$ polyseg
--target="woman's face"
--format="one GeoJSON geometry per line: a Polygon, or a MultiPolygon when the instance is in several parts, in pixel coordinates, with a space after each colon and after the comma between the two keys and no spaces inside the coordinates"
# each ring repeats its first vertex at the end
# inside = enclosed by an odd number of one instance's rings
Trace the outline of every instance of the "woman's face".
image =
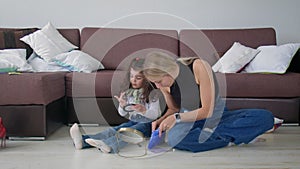
{"type": "Polygon", "coordinates": [[[137,89],[141,88],[143,84],[145,78],[142,73],[131,68],[130,71],[130,81],[132,88],[137,89]]]}
{"type": "Polygon", "coordinates": [[[148,79],[155,84],[157,88],[166,87],[172,87],[170,86],[174,83],[174,79],[169,75],[165,75],[160,77],[148,79]]]}

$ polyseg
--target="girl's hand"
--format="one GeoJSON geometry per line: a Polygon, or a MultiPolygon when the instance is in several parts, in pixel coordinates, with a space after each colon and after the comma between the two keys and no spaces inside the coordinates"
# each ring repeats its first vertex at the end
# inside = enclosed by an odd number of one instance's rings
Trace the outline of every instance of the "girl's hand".
{"type": "Polygon", "coordinates": [[[120,106],[123,107],[126,105],[126,100],[123,99],[125,94],[125,92],[121,92],[120,96],[114,96],[118,101],[120,106]]]}
{"type": "Polygon", "coordinates": [[[159,126],[159,137],[161,137],[163,131],[169,130],[170,129],[175,125],[176,121],[175,117],[172,113],[172,115],[170,115],[161,122],[159,126]]]}
{"type": "Polygon", "coordinates": [[[133,110],[141,113],[144,114],[146,113],[146,107],[144,105],[140,104],[137,104],[130,107],[133,109],[133,110]]]}

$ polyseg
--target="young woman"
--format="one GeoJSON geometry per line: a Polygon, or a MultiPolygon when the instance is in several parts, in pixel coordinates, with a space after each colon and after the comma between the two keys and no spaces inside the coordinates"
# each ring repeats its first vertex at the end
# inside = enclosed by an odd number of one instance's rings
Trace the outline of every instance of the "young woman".
{"type": "Polygon", "coordinates": [[[210,65],[206,62],[198,58],[175,59],[164,53],[158,52],[154,52],[147,55],[144,64],[144,74],[148,80],[154,83],[162,92],[165,98],[168,108],[166,113],[156,121],[152,122],[152,131],[159,127],[159,137],[164,131],[168,130],[168,144],[175,148],[195,152],[205,151],[214,149],[224,147],[232,143],[237,144],[248,143],[260,135],[272,128],[274,123],[274,119],[272,113],[266,110],[258,109],[246,109],[231,111],[226,111],[224,104],[219,95],[219,88],[214,74],[211,69],[210,65]]]}
{"type": "Polygon", "coordinates": [[[121,92],[120,96],[114,96],[119,102],[119,106],[118,110],[120,115],[124,116],[128,115],[129,121],[122,124],[118,126],[109,128],[97,134],[93,135],[82,135],[79,129],[78,124],[75,123],[70,129],[70,134],[73,140],[76,149],[79,149],[91,147],[95,147],[99,149],[105,153],[116,153],[118,150],[126,145],[126,142],[120,141],[118,143],[115,135],[119,129],[125,127],[129,127],[137,130],[143,133],[144,137],[150,137],[151,133],[151,122],[159,117],[161,114],[159,99],[159,94],[157,91],[153,91],[153,87],[152,87],[150,82],[146,80],[143,74],[143,67],[144,59],[138,58],[135,58],[130,65],[129,76],[128,76],[130,83],[128,88],[121,92]]]}

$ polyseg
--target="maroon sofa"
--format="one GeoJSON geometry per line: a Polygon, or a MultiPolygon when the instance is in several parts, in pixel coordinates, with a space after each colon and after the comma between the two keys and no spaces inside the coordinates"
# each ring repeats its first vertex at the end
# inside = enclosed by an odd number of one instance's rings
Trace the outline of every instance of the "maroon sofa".
{"type": "MultiPolygon", "coordinates": [[[[300,73],[288,72],[284,74],[272,74],[250,73],[217,73],[217,77],[222,77],[226,83],[221,83],[221,88],[225,89],[224,97],[226,98],[226,104],[228,109],[255,108],[260,108],[267,109],[273,112],[274,115],[285,120],[285,123],[299,123],[300,99],[300,73]]],[[[180,41],[180,54],[182,57],[191,56],[199,56],[210,63],[211,66],[215,64],[222,55],[231,47],[234,42],[239,42],[244,45],[254,48],[264,45],[276,45],[276,31],[272,28],[257,28],[255,29],[237,29],[201,30],[182,30],[179,35],[180,41]],[[206,43],[209,39],[210,43],[206,43]]]]}
{"type": "MultiPolygon", "coordinates": [[[[67,83],[67,92],[69,123],[78,122],[85,123],[108,124],[113,125],[118,124],[126,119],[119,117],[116,108],[117,105],[112,98],[115,93],[111,90],[112,74],[118,69],[118,65],[127,57],[131,58],[143,55],[152,50],[162,50],[181,57],[194,56],[199,56],[213,65],[230,47],[236,41],[253,48],[263,45],[276,45],[276,31],[272,28],[235,29],[189,30],[182,30],[178,32],[174,30],[148,30],[105,28],[84,28],[81,33],[81,50],[88,53],[102,62],[106,69],[90,75],[79,73],[68,74],[66,79],[67,83]],[[76,90],[71,89],[71,85],[76,86],[76,90]],[[87,78],[93,83],[86,83],[87,78]],[[76,80],[73,79],[76,74],[76,80]],[[88,91],[92,88],[92,92],[88,91]]],[[[217,73],[220,85],[223,90],[223,96],[226,101],[226,105],[228,109],[254,108],[260,108],[267,109],[273,112],[275,116],[284,119],[286,123],[299,123],[300,97],[300,73],[288,72],[282,75],[276,74],[244,73],[226,73],[228,74],[217,73]]]]}
{"type": "MultiPolygon", "coordinates": [[[[199,56],[213,65],[231,46],[233,42],[238,41],[247,46],[255,48],[261,45],[276,45],[276,33],[274,29],[270,28],[238,29],[186,30],[177,31],[173,30],[122,29],[114,28],[108,28],[86,27],[81,30],[77,29],[59,29],[63,36],[75,45],[80,46],[80,50],[89,54],[100,61],[106,69],[91,73],[80,73],[76,72],[66,73],[24,73],[20,75],[14,75],[0,74],[0,79],[2,83],[0,87],[0,113],[7,128],[9,137],[46,137],[57,128],[63,124],[70,124],[76,122],[83,124],[117,125],[127,120],[119,115],[117,111],[117,103],[113,96],[118,94],[120,84],[124,79],[124,74],[130,60],[137,57],[143,57],[147,53],[154,50],[160,50],[168,53],[175,57],[199,56]]],[[[226,104],[229,109],[252,108],[263,108],[272,111],[274,115],[285,120],[285,123],[299,123],[300,97],[300,73],[288,72],[282,75],[273,74],[243,73],[217,74],[226,104]]],[[[0,48],[1,46],[1,28],[0,30],[0,48]]]]}
{"type": "MultiPolygon", "coordinates": [[[[1,83],[0,88],[0,115],[3,119],[4,124],[7,129],[7,136],[12,139],[28,138],[39,139],[43,140],[50,134],[63,125],[66,121],[65,90],[65,73],[61,72],[50,73],[49,71],[44,73],[22,73],[19,75],[0,74],[0,79],[1,83]]],[[[0,49],[9,48],[26,48],[30,53],[30,47],[21,42],[19,38],[38,29],[35,28],[27,29],[10,29],[6,28],[4,29],[0,29],[0,49]]],[[[80,46],[80,33],[79,29],[59,29],[59,32],[67,39],[76,46],[80,46]]]]}
{"type": "Polygon", "coordinates": [[[178,33],[174,30],[151,30],[133,29],[99,28],[86,27],[82,29],[81,36],[81,50],[87,53],[101,61],[105,68],[105,70],[101,70],[95,73],[88,74],[75,72],[67,74],[66,78],[68,121],[69,123],[78,122],[85,124],[103,124],[116,125],[128,120],[118,115],[117,108],[118,105],[112,96],[119,94],[118,86],[124,81],[124,71],[128,65],[131,59],[144,56],[149,52],[155,50],[162,50],[169,53],[174,56],[178,54],[178,33]]]}

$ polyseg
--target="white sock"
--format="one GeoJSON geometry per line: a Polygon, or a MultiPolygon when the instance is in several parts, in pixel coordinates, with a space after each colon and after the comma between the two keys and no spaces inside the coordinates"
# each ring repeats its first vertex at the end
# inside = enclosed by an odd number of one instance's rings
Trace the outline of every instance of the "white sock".
{"type": "Polygon", "coordinates": [[[85,142],[92,146],[97,148],[101,150],[102,152],[106,153],[110,153],[111,151],[111,147],[110,147],[105,143],[101,140],[91,139],[93,138],[87,138],[89,139],[85,139],[85,142]]]}
{"type": "Polygon", "coordinates": [[[77,123],[74,123],[72,127],[70,129],[70,134],[73,141],[74,145],[76,149],[82,149],[83,146],[82,135],[80,131],[79,127],[77,123]]]}

